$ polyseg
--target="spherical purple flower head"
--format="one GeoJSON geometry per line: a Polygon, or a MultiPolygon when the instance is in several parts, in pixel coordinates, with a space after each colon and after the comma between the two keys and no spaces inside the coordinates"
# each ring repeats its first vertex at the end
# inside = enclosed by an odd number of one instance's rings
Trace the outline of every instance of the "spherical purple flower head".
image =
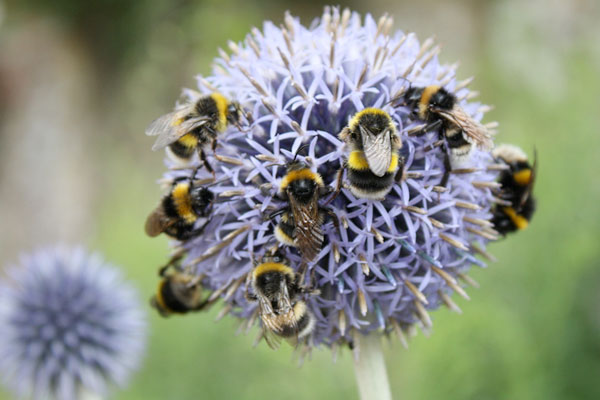
{"type": "MultiPolygon", "coordinates": [[[[204,94],[218,91],[239,102],[252,113],[254,122],[246,129],[231,128],[219,137],[216,153],[220,158],[209,157],[220,183],[210,188],[219,196],[209,223],[202,235],[181,244],[189,252],[186,264],[195,266],[197,273],[205,275],[202,283],[222,296],[235,315],[254,321],[257,305],[244,300],[244,278],[252,268],[252,259],[257,260],[276,243],[273,231],[274,222],[265,220],[269,213],[286,205],[275,197],[286,167],[272,164],[290,162],[303,143],[309,146],[297,155],[322,176],[326,186],[335,187],[337,172],[350,151],[337,136],[354,114],[367,107],[380,107],[391,115],[404,142],[401,152],[405,159],[405,180],[395,185],[384,201],[358,199],[346,188],[329,206],[342,222],[341,236],[330,221],[324,224],[325,241],[318,256],[308,265],[322,294],[306,299],[317,320],[316,328],[309,339],[310,346],[351,340],[353,332],[367,333],[374,330],[393,331],[419,323],[427,327],[431,321],[427,312],[444,303],[456,308],[449,296],[454,291],[466,296],[456,279],[473,263],[482,264],[472,253],[477,249],[484,253],[486,241],[496,238],[488,222],[493,196],[490,189],[498,173],[487,167],[494,162],[489,153],[476,149],[464,165],[456,167],[445,189],[438,186],[444,173],[444,152],[439,146],[439,133],[435,131],[422,136],[410,135],[411,130],[424,121],[411,121],[409,108],[389,101],[410,86],[442,85],[457,96],[462,107],[476,120],[480,120],[487,107],[468,101],[472,96],[465,84],[455,81],[455,66],[440,64],[437,58],[438,49],[430,39],[420,44],[414,34],[391,31],[391,18],[385,17],[376,22],[369,14],[362,20],[359,14],[327,8],[323,16],[306,28],[296,19],[286,14],[284,27],[266,21],[262,32],[254,28],[242,43],[230,43],[231,52],[216,59],[213,75],[198,78],[199,90],[204,94]]],[[[296,270],[302,258],[297,249],[288,247],[284,250],[296,270]]],[[[190,174],[191,169],[174,169],[166,173],[167,180],[190,174]]],[[[198,92],[184,90],[188,102],[198,99],[198,92]]]]}
{"type": "Polygon", "coordinates": [[[69,249],[60,247],[55,249],[44,249],[22,258],[21,265],[8,268],[6,278],[0,284],[0,324],[2,331],[0,338],[0,372],[5,384],[20,398],[69,400],[82,398],[82,393],[105,394],[109,383],[124,385],[132,371],[137,368],[145,346],[145,318],[135,290],[123,281],[119,271],[103,262],[99,255],[89,255],[82,248],[69,249]]]}

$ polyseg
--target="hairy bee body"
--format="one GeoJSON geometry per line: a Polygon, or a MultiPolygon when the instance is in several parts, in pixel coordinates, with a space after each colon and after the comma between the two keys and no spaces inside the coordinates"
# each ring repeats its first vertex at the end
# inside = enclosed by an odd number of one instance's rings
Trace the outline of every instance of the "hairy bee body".
{"type": "Polygon", "coordinates": [[[399,163],[399,156],[396,154],[392,154],[392,160],[388,169],[384,175],[380,176],[376,176],[370,169],[363,153],[359,151],[352,151],[347,161],[348,171],[347,175],[351,192],[357,197],[378,200],[384,198],[391,189],[394,183],[399,163]]]}
{"type": "Polygon", "coordinates": [[[450,153],[450,164],[456,164],[463,162],[469,158],[475,146],[488,150],[492,145],[491,136],[485,127],[468,115],[458,104],[456,96],[440,86],[432,85],[425,87],[410,87],[404,95],[408,106],[418,118],[430,124],[440,123],[440,131],[445,139],[450,153]]]}
{"type": "MultiPolygon", "coordinates": [[[[181,120],[180,123],[195,116],[204,116],[208,117],[208,121],[204,124],[192,130],[168,146],[168,148],[173,156],[184,161],[189,161],[197,149],[205,146],[215,140],[218,134],[224,131],[227,126],[227,112],[228,102],[225,97],[218,93],[202,97],[195,103],[192,112],[181,120]]],[[[175,125],[179,122],[175,120],[175,125]]]]}
{"type": "Polygon", "coordinates": [[[183,162],[188,162],[195,152],[198,152],[200,159],[204,162],[208,169],[212,171],[212,167],[207,163],[203,148],[210,144],[215,148],[217,135],[225,131],[229,124],[239,124],[243,110],[238,102],[231,102],[221,94],[216,92],[209,95],[203,96],[193,103],[188,104],[177,110],[162,116],[152,122],[146,131],[146,135],[159,135],[152,149],[157,150],[167,147],[167,153],[176,160],[183,162]]]}
{"type": "Polygon", "coordinates": [[[289,246],[295,247],[294,236],[295,225],[292,216],[288,210],[282,214],[279,222],[275,229],[275,235],[278,240],[282,243],[289,246]]]}
{"type": "Polygon", "coordinates": [[[159,283],[156,294],[151,298],[151,304],[162,316],[166,317],[175,314],[183,314],[202,309],[205,303],[202,299],[202,291],[200,283],[197,277],[177,271],[169,274],[165,274],[159,283]]]}
{"type": "Polygon", "coordinates": [[[309,335],[315,327],[315,317],[308,308],[306,302],[299,297],[307,291],[301,284],[299,275],[291,268],[278,252],[273,254],[269,253],[264,256],[260,264],[255,267],[251,275],[251,286],[254,292],[253,296],[247,292],[248,299],[252,301],[258,301],[259,307],[259,315],[265,329],[265,336],[270,346],[275,347],[276,343],[270,338],[271,334],[285,338],[301,339],[309,335]]]}
{"type": "MultiPolygon", "coordinates": [[[[298,248],[305,260],[310,261],[314,259],[321,249],[324,239],[322,225],[327,215],[331,215],[328,209],[319,205],[319,198],[328,191],[320,175],[312,171],[303,163],[294,161],[288,164],[286,174],[282,179],[279,190],[279,197],[287,201],[289,205],[272,214],[271,219],[276,215],[282,215],[275,229],[275,236],[283,244],[298,248]]],[[[337,219],[333,222],[337,224],[337,219]]]]}
{"type": "Polygon", "coordinates": [[[314,315],[308,310],[306,302],[299,300],[293,305],[293,312],[296,319],[295,324],[288,324],[282,323],[281,329],[277,334],[285,338],[293,338],[302,339],[309,335],[314,329],[316,321],[314,315]]]}
{"type": "Polygon", "coordinates": [[[499,145],[492,153],[495,158],[511,167],[500,174],[499,181],[501,185],[501,198],[511,203],[511,206],[505,206],[497,205],[493,211],[492,223],[497,231],[504,235],[508,233],[527,228],[529,222],[533,216],[536,206],[536,201],[532,193],[535,180],[536,160],[533,165],[530,164],[526,155],[520,148],[510,145],[499,145]]]}
{"type": "Polygon", "coordinates": [[[159,205],[148,217],[146,221],[145,230],[148,235],[153,237],[163,233],[179,240],[186,240],[200,233],[202,228],[195,229],[196,222],[199,218],[208,216],[214,200],[214,194],[208,189],[204,187],[196,187],[191,180],[187,179],[174,182],[168,194],[164,196],[159,205]]]}
{"type": "Polygon", "coordinates": [[[398,152],[402,145],[401,141],[397,133],[393,120],[385,111],[374,108],[367,108],[355,114],[347,126],[339,135],[350,147],[351,151],[346,164],[348,171],[347,176],[351,192],[357,197],[379,200],[385,197],[392,187],[399,168],[403,168],[403,164],[398,152]]]}

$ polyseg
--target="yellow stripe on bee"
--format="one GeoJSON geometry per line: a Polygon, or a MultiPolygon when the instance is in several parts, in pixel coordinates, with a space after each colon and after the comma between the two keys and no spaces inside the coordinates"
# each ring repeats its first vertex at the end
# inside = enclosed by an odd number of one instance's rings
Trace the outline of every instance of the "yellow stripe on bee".
{"type": "Polygon", "coordinates": [[[441,87],[438,85],[431,85],[424,88],[419,103],[419,107],[418,111],[420,119],[425,119],[426,114],[428,110],[430,100],[433,95],[438,92],[441,87]]]}
{"type": "Polygon", "coordinates": [[[196,148],[198,144],[198,140],[196,136],[194,134],[188,133],[183,136],[177,140],[179,144],[180,144],[188,148],[196,148]]]}
{"type": "Polygon", "coordinates": [[[526,218],[522,216],[517,214],[515,210],[511,207],[504,207],[502,210],[510,219],[515,225],[517,229],[521,230],[527,228],[529,223],[527,219],[526,218]]]}
{"type": "Polygon", "coordinates": [[[174,121],[173,120],[172,126],[178,126],[182,124],[185,119],[183,118],[179,118],[174,121]]]}
{"type": "Polygon", "coordinates": [[[353,130],[356,128],[360,120],[364,115],[369,114],[380,115],[385,117],[390,120],[391,120],[391,118],[388,113],[381,109],[375,108],[365,108],[353,116],[349,124],[349,127],[353,130]]]}
{"type": "Polygon", "coordinates": [[[366,158],[363,151],[356,150],[351,152],[348,160],[348,164],[351,169],[358,170],[364,170],[369,169],[369,166],[366,158]]]}
{"type": "Polygon", "coordinates": [[[390,165],[388,168],[387,172],[393,173],[394,172],[398,169],[398,164],[399,158],[397,154],[392,154],[392,157],[390,165]]]}
{"type": "Polygon", "coordinates": [[[218,131],[222,131],[226,129],[227,123],[227,110],[229,102],[221,93],[215,92],[210,95],[215,102],[217,107],[218,112],[218,116],[219,122],[217,128],[218,131]]]}
{"type": "Polygon", "coordinates": [[[156,295],[156,301],[159,307],[163,310],[170,311],[166,305],[162,294],[164,286],[167,284],[167,279],[162,279],[159,283],[156,295]]]}
{"type": "Polygon", "coordinates": [[[197,216],[193,213],[192,206],[190,196],[190,186],[189,182],[181,182],[174,187],[172,191],[172,196],[175,207],[179,216],[183,218],[187,223],[193,223],[197,220],[197,216]]]}
{"type": "MultiPolygon", "coordinates": [[[[363,151],[356,150],[351,152],[348,160],[348,164],[351,169],[358,170],[365,170],[369,169],[369,165],[363,151]]],[[[397,170],[398,166],[398,154],[392,154],[391,162],[388,168],[387,172],[393,173],[397,170]]]]}
{"type": "Polygon", "coordinates": [[[289,246],[296,247],[296,244],[293,238],[286,234],[278,225],[275,229],[275,235],[276,237],[280,242],[289,246]]]}
{"type": "Polygon", "coordinates": [[[299,170],[294,170],[286,174],[282,179],[280,186],[280,191],[284,191],[291,182],[298,180],[305,179],[317,181],[317,185],[324,186],[322,178],[319,174],[314,172],[307,168],[304,168],[299,170]]]}
{"type": "Polygon", "coordinates": [[[530,184],[532,175],[532,170],[530,169],[524,169],[522,170],[517,172],[513,174],[513,178],[518,185],[522,186],[526,186],[530,184]]]}
{"type": "Polygon", "coordinates": [[[268,263],[263,263],[259,265],[255,268],[253,272],[253,276],[255,279],[259,276],[266,273],[271,272],[279,272],[289,276],[293,279],[294,275],[293,269],[286,265],[281,263],[277,263],[267,262],[268,263]]]}

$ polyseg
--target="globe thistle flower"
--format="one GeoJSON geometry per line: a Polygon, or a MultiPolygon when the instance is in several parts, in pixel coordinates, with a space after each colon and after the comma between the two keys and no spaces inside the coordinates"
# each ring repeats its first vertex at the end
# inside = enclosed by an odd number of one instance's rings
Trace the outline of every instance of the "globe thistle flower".
{"type": "MultiPolygon", "coordinates": [[[[466,274],[472,264],[486,266],[476,255],[491,257],[485,250],[487,243],[498,238],[489,221],[493,204],[498,200],[493,191],[499,168],[488,150],[475,149],[463,165],[455,164],[445,187],[439,186],[445,172],[444,155],[438,130],[415,135],[424,122],[413,118],[402,96],[408,88],[438,84],[455,94],[464,111],[478,122],[490,108],[472,100],[477,94],[466,87],[471,80],[457,81],[454,66],[438,61],[439,48],[429,39],[419,43],[414,33],[392,32],[392,19],[386,16],[378,20],[335,8],[326,8],[324,15],[307,27],[287,13],[282,27],[267,21],[262,30],[254,28],[242,43],[229,42],[230,53],[221,50],[211,76],[198,76],[198,90],[184,90],[185,102],[192,102],[203,96],[217,91],[238,102],[254,116],[243,128],[232,126],[218,138],[216,153],[206,152],[215,170],[216,184],[210,187],[217,199],[203,234],[174,245],[187,255],[183,264],[202,276],[202,284],[213,291],[210,300],[221,298],[225,303],[223,314],[231,312],[250,326],[257,320],[257,304],[245,300],[246,278],[258,258],[275,245],[274,222],[265,217],[286,204],[275,198],[285,172],[285,164],[296,157],[322,176],[325,185],[334,188],[338,171],[348,157],[348,148],[337,136],[355,113],[368,107],[382,108],[392,117],[403,144],[400,151],[405,160],[403,178],[382,201],[357,198],[346,187],[328,206],[341,222],[340,233],[330,221],[323,224],[324,242],[319,254],[307,265],[321,294],[305,298],[316,319],[316,326],[306,342],[307,347],[354,342],[356,333],[397,332],[404,341],[403,331],[416,324],[428,331],[432,324],[429,312],[444,304],[456,311],[461,311],[450,296],[454,293],[469,299],[458,279],[475,284],[466,274]]],[[[199,160],[183,167],[168,158],[164,182],[191,175],[199,160]]],[[[282,247],[296,271],[302,263],[302,256],[295,247],[282,247]]],[[[212,178],[205,168],[195,178],[212,178]]],[[[491,132],[496,124],[485,125],[491,132]]]]}
{"type": "Polygon", "coordinates": [[[0,372],[4,382],[19,398],[48,399],[83,399],[86,394],[103,396],[106,392],[108,384],[124,385],[132,371],[137,368],[145,346],[145,318],[134,289],[123,281],[119,271],[106,263],[97,255],[90,255],[80,248],[69,249],[64,247],[43,249],[21,258],[21,264],[6,269],[6,278],[0,284],[0,323],[2,330],[0,337],[0,372]]]}

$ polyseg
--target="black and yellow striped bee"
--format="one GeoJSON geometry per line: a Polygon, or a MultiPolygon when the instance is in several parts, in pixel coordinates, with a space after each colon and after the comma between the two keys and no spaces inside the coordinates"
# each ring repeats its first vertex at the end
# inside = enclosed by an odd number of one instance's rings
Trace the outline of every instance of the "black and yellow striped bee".
{"type": "Polygon", "coordinates": [[[152,136],[159,135],[151,150],[155,151],[167,147],[171,157],[182,162],[188,162],[195,152],[197,151],[201,161],[210,172],[214,171],[206,158],[204,149],[209,143],[215,151],[217,135],[225,130],[229,124],[239,125],[242,115],[245,114],[241,106],[238,102],[228,100],[221,94],[216,92],[209,95],[203,96],[196,101],[188,104],[172,112],[162,116],[152,122],[146,131],[146,135],[152,136]]]}
{"type": "Polygon", "coordinates": [[[159,282],[156,294],[151,299],[151,304],[163,317],[167,317],[173,314],[183,314],[194,311],[200,311],[207,305],[207,301],[202,300],[202,289],[199,277],[180,271],[174,265],[170,264],[160,270],[160,274],[162,278],[159,282]]]}
{"type": "Polygon", "coordinates": [[[328,208],[319,206],[319,199],[330,191],[329,187],[325,187],[321,175],[313,171],[304,163],[295,159],[286,166],[286,174],[282,179],[277,197],[288,202],[287,206],[271,214],[269,220],[281,214],[280,222],[275,229],[275,236],[281,243],[298,248],[303,257],[307,261],[313,260],[321,250],[324,238],[322,226],[327,215],[331,217],[338,231],[339,225],[337,217],[328,208]]]}
{"type": "Polygon", "coordinates": [[[404,95],[406,105],[413,110],[413,114],[422,120],[429,123],[422,131],[422,133],[439,128],[449,152],[446,156],[446,172],[441,183],[443,187],[447,183],[449,171],[454,164],[463,162],[469,158],[475,146],[485,150],[490,150],[493,144],[489,131],[481,124],[468,115],[458,104],[456,96],[437,84],[424,87],[410,87],[404,95]]]}
{"type": "Polygon", "coordinates": [[[263,324],[263,332],[269,346],[276,348],[278,344],[278,337],[286,338],[296,342],[306,337],[313,331],[315,324],[315,317],[309,309],[305,301],[301,299],[301,295],[318,293],[312,289],[302,285],[302,279],[300,274],[295,273],[279,250],[267,252],[259,263],[248,276],[250,281],[246,289],[246,298],[250,301],[258,301],[259,315],[263,324]],[[251,286],[253,293],[248,292],[251,286]]]}
{"type": "Polygon", "coordinates": [[[536,201],[532,193],[536,175],[537,165],[537,157],[534,161],[533,165],[530,164],[526,155],[523,150],[516,146],[512,145],[500,145],[492,151],[493,156],[498,160],[508,165],[510,168],[500,174],[499,181],[501,185],[501,190],[500,197],[512,204],[511,206],[505,205],[496,205],[493,214],[492,221],[496,230],[505,236],[508,233],[527,228],[536,208],[536,201]]]}
{"type": "MultiPolygon", "coordinates": [[[[398,152],[402,145],[393,120],[387,112],[376,108],[367,108],[355,114],[347,126],[340,132],[339,137],[350,146],[350,155],[344,166],[348,169],[347,175],[351,192],[357,197],[378,200],[383,199],[391,189],[398,171],[401,178],[403,167],[403,159],[399,156],[398,152]]],[[[341,189],[342,171],[338,175],[338,186],[337,193],[341,189]]]]}
{"type": "Polygon", "coordinates": [[[215,198],[214,193],[208,189],[208,185],[204,186],[196,184],[194,180],[195,170],[191,177],[187,178],[179,178],[174,181],[168,194],[164,196],[160,203],[150,214],[147,218],[145,226],[145,231],[149,237],[154,237],[162,233],[179,240],[185,240],[198,235],[202,232],[208,221],[200,227],[196,228],[196,222],[201,218],[209,217],[215,198]]]}

